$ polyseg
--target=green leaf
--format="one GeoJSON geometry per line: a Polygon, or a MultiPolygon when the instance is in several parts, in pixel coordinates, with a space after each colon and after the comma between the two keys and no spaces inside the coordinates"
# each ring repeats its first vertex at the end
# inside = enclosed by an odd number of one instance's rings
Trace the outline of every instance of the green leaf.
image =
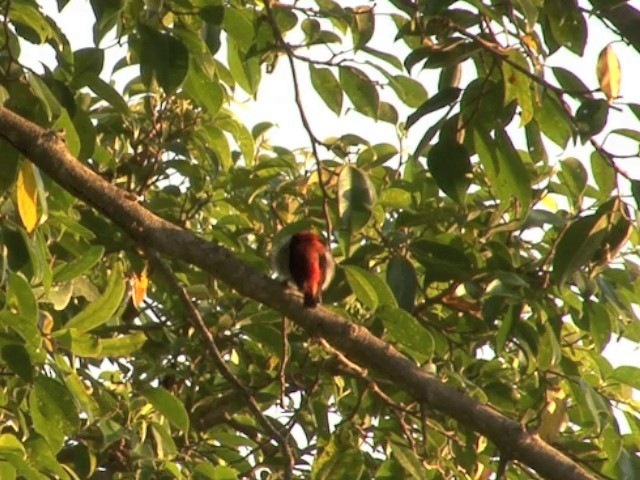
{"type": "Polygon", "coordinates": [[[65,437],[73,437],[79,425],[79,417],[72,397],[69,391],[63,384],[49,377],[39,376],[36,380],[34,387],[29,396],[29,407],[35,430],[45,438],[54,453],[58,452],[63,444],[65,437]]]}
{"type": "Polygon", "coordinates": [[[394,125],[398,124],[399,117],[398,112],[394,105],[388,102],[380,101],[379,108],[377,116],[378,120],[394,125]]]}
{"type": "Polygon", "coordinates": [[[74,51],[73,55],[74,69],[74,77],[80,77],[86,74],[89,74],[99,76],[102,71],[104,62],[104,50],[97,48],[92,47],[88,48],[84,48],[74,51]]]}
{"type": "Polygon", "coordinates": [[[10,188],[15,183],[20,163],[19,160],[19,153],[6,139],[2,138],[0,140],[0,151],[2,151],[2,159],[0,162],[0,194],[2,194],[10,188]]]}
{"type": "Polygon", "coordinates": [[[9,287],[7,293],[7,300],[9,305],[16,307],[18,313],[26,318],[28,318],[30,323],[34,324],[37,322],[38,314],[38,308],[36,300],[29,282],[25,279],[23,275],[19,273],[9,272],[9,287]]]}
{"type": "Polygon", "coordinates": [[[359,167],[370,169],[382,165],[399,153],[396,147],[387,143],[381,143],[365,148],[358,156],[357,163],[359,167]]]}
{"type": "Polygon", "coordinates": [[[101,413],[101,409],[100,406],[93,396],[88,392],[89,388],[75,372],[72,372],[65,376],[64,379],[65,384],[76,401],[77,404],[81,411],[88,415],[90,421],[100,417],[101,413]]]}
{"type": "Polygon", "coordinates": [[[224,92],[217,79],[207,75],[198,65],[195,61],[191,63],[184,85],[185,90],[199,105],[205,109],[210,116],[214,115],[219,111],[223,104],[224,92]]]}
{"type": "Polygon", "coordinates": [[[373,83],[363,71],[354,67],[339,67],[339,73],[340,83],[345,92],[357,111],[372,118],[377,119],[380,101],[378,91],[373,83]]]}
{"type": "Polygon", "coordinates": [[[429,171],[441,190],[452,199],[461,205],[464,204],[467,190],[471,182],[471,174],[472,170],[469,154],[465,146],[458,143],[440,141],[429,150],[427,157],[429,171]]]}
{"type": "MultiPolygon", "coordinates": [[[[521,119],[520,126],[522,127],[528,124],[532,120],[533,116],[532,88],[530,78],[509,63],[503,60],[502,64],[505,98],[505,105],[508,105],[511,101],[515,99],[520,107],[521,111],[521,119]]],[[[523,54],[515,50],[511,50],[508,54],[508,58],[511,62],[517,64],[529,72],[529,65],[523,54]]]]}
{"type": "Polygon", "coordinates": [[[167,94],[173,93],[182,83],[187,75],[189,67],[189,53],[185,45],[178,39],[166,33],[162,33],[141,23],[139,27],[140,35],[140,66],[143,78],[149,79],[153,73],[159,84],[167,94]]]}
{"type": "Polygon", "coordinates": [[[309,70],[311,82],[314,88],[324,102],[336,115],[340,115],[343,99],[343,92],[340,84],[330,69],[315,66],[309,62],[309,70]]]}
{"type": "Polygon", "coordinates": [[[26,349],[21,344],[6,344],[1,348],[0,353],[1,358],[9,368],[12,371],[20,377],[24,382],[29,383],[33,380],[33,366],[29,355],[26,349]]]}
{"type": "Polygon", "coordinates": [[[360,478],[364,471],[364,459],[362,453],[359,449],[352,446],[340,439],[339,432],[332,436],[329,442],[324,448],[319,456],[315,459],[311,473],[310,480],[350,480],[356,478],[360,478]]]}
{"type": "Polygon", "coordinates": [[[257,56],[252,56],[248,58],[244,52],[233,38],[229,38],[227,46],[227,57],[230,71],[233,76],[233,80],[246,92],[250,95],[255,95],[261,80],[261,71],[259,62],[257,56]]]}
{"type": "Polygon", "coordinates": [[[17,437],[10,433],[4,433],[0,435],[0,452],[4,453],[15,454],[21,457],[26,457],[26,452],[23,445],[17,437]]]}
{"type": "Polygon", "coordinates": [[[82,82],[98,96],[107,102],[119,112],[124,115],[129,115],[129,108],[126,102],[118,92],[109,84],[96,75],[89,74],[82,77],[82,82]]]}
{"type": "Polygon", "coordinates": [[[120,304],[123,298],[126,286],[123,278],[122,269],[117,263],[111,274],[108,285],[104,293],[96,300],[90,304],[81,312],[68,321],[64,328],[67,329],[75,328],[81,332],[87,332],[105,323],[110,320],[120,304]]]}
{"type": "Polygon", "coordinates": [[[150,422],[151,431],[153,436],[156,455],[157,458],[161,460],[170,460],[175,456],[178,450],[174,440],[167,425],[157,422],[150,422]]]}
{"type": "Polygon", "coordinates": [[[630,181],[631,185],[631,191],[635,201],[638,208],[640,208],[640,181],[638,180],[632,180],[630,181]]]}
{"type": "Polygon", "coordinates": [[[545,0],[544,5],[545,11],[555,39],[559,44],[566,47],[579,56],[583,55],[587,37],[587,27],[582,13],[577,5],[576,0],[545,0]]]}
{"type": "Polygon", "coordinates": [[[375,310],[378,306],[379,302],[379,298],[372,279],[376,275],[358,267],[347,265],[343,265],[342,268],[344,270],[347,281],[352,290],[360,302],[366,307],[371,310],[375,310]]]}
{"type": "Polygon", "coordinates": [[[412,203],[412,197],[410,192],[404,189],[391,187],[383,190],[379,199],[378,204],[386,208],[395,209],[402,209],[409,208],[412,203]]]}
{"type": "Polygon", "coordinates": [[[376,193],[374,188],[369,179],[367,174],[360,169],[350,166],[345,166],[340,173],[338,181],[338,210],[340,218],[340,229],[345,232],[350,236],[352,232],[356,231],[364,227],[368,222],[372,214],[373,207],[376,201],[376,193]]]}
{"type": "Polygon", "coordinates": [[[8,311],[0,311],[0,324],[15,331],[24,341],[31,351],[38,351],[40,348],[42,340],[41,334],[37,326],[37,319],[33,318],[29,318],[17,315],[8,311]]]}
{"type": "Polygon", "coordinates": [[[505,106],[505,95],[503,82],[499,83],[485,78],[477,78],[467,85],[460,101],[460,114],[462,118],[462,124],[466,126],[471,126],[488,131],[498,128],[503,128],[510,122],[516,110],[516,105],[514,101],[505,106]]]}
{"type": "Polygon", "coordinates": [[[438,82],[438,91],[442,91],[452,87],[458,87],[460,83],[462,72],[462,68],[461,64],[456,64],[454,65],[450,65],[443,68],[440,74],[438,82]]]}
{"type": "MultiPolygon", "coordinates": [[[[464,42],[460,41],[448,46],[448,48],[435,51],[431,47],[427,47],[425,52],[414,51],[418,56],[418,62],[420,56],[425,54],[426,59],[423,66],[426,69],[438,69],[452,66],[463,62],[479,52],[481,47],[475,42],[464,42]]],[[[405,66],[410,66],[413,60],[411,53],[405,62],[405,66]]]]}
{"type": "Polygon", "coordinates": [[[182,402],[168,391],[160,387],[150,387],[143,389],[142,393],[147,400],[151,403],[156,410],[160,413],[173,425],[186,433],[189,429],[189,416],[182,402]]]}
{"type": "Polygon", "coordinates": [[[255,143],[252,135],[245,125],[234,118],[230,118],[216,122],[220,127],[231,134],[239,147],[246,165],[253,166],[255,151],[255,143]]]}
{"type": "Polygon", "coordinates": [[[416,318],[404,310],[387,306],[382,306],[376,312],[376,316],[381,318],[389,336],[395,344],[397,348],[409,354],[421,363],[431,360],[435,349],[435,342],[430,332],[417,321],[416,318]]]}
{"type": "Polygon", "coordinates": [[[193,471],[193,480],[238,480],[240,474],[234,469],[225,465],[220,465],[214,466],[209,463],[199,463],[193,471]]]}
{"type": "Polygon", "coordinates": [[[410,261],[403,257],[393,257],[387,265],[386,280],[394,295],[400,308],[412,313],[415,304],[415,300],[418,287],[417,275],[414,266],[410,261]]]}
{"type": "Polygon", "coordinates": [[[224,29],[234,41],[238,44],[241,49],[246,51],[254,41],[255,35],[255,30],[254,23],[250,17],[255,14],[247,10],[242,10],[232,7],[228,7],[224,9],[224,15],[222,24],[224,29]]]}
{"type": "Polygon", "coordinates": [[[10,19],[19,34],[27,40],[34,44],[39,45],[55,37],[55,34],[51,26],[47,21],[46,17],[41,13],[36,5],[31,5],[30,2],[17,2],[6,9],[10,9],[10,19]]]}
{"type": "Polygon", "coordinates": [[[578,97],[583,97],[584,95],[591,97],[592,95],[587,87],[578,76],[577,76],[571,71],[561,67],[552,67],[552,70],[561,87],[569,94],[578,97]]]}
{"type": "Polygon", "coordinates": [[[541,107],[536,114],[536,118],[544,135],[563,149],[566,148],[568,142],[571,137],[572,132],[572,128],[570,120],[566,112],[555,95],[550,93],[546,93],[542,95],[542,103],[541,107]]]}
{"type": "Polygon", "coordinates": [[[46,83],[36,74],[27,75],[30,87],[38,98],[45,109],[48,120],[54,120],[58,118],[61,113],[62,108],[59,102],[46,83]]]}
{"type": "Polygon", "coordinates": [[[575,122],[578,132],[582,138],[583,142],[602,131],[606,125],[609,108],[608,101],[600,99],[587,100],[582,103],[575,114],[575,122]]]}
{"type": "Polygon", "coordinates": [[[526,31],[533,30],[538,20],[539,13],[538,6],[536,6],[540,3],[535,0],[515,0],[514,4],[522,14],[526,20],[528,29],[526,31]]]}
{"type": "Polygon", "coordinates": [[[601,246],[607,232],[608,222],[605,215],[588,215],[577,220],[570,225],[559,239],[553,261],[553,274],[559,285],[563,285],[567,279],[583,266],[589,262],[597,251],[601,246]]]}
{"type": "Polygon", "coordinates": [[[580,161],[574,158],[568,158],[562,161],[560,172],[558,176],[564,187],[566,187],[569,193],[569,199],[574,207],[575,211],[579,209],[586,186],[587,188],[588,175],[586,170],[580,161]]]}
{"type": "Polygon", "coordinates": [[[52,126],[52,129],[56,131],[60,131],[64,132],[63,137],[64,135],[65,144],[70,153],[75,157],[78,157],[81,147],[80,139],[77,133],[74,125],[66,110],[62,110],[60,114],[52,126]]]}
{"type": "Polygon", "coordinates": [[[536,120],[533,120],[527,124],[525,128],[525,132],[527,143],[527,149],[534,163],[542,163],[546,164],[548,161],[548,157],[542,138],[540,127],[536,120]]]}
{"type": "Polygon", "coordinates": [[[234,163],[231,154],[229,143],[222,130],[212,125],[204,125],[199,132],[204,142],[213,154],[215,160],[217,164],[216,167],[224,172],[230,171],[234,163]]]}
{"type": "Polygon", "coordinates": [[[82,109],[78,108],[76,110],[72,120],[80,142],[80,148],[77,157],[82,163],[92,156],[96,148],[96,140],[97,136],[95,127],[91,121],[88,114],[82,109]]]}
{"type": "Polygon", "coordinates": [[[52,333],[52,337],[62,346],[75,355],[81,357],[96,358],[100,358],[101,346],[99,337],[79,330],[75,328],[66,328],[52,333]]]}
{"type": "MultiPolygon", "coordinates": [[[[390,82],[389,84],[393,89],[399,98],[408,106],[412,108],[417,108],[419,107],[428,100],[428,94],[422,83],[409,77],[401,75],[396,75],[392,77],[389,76],[390,82]]],[[[453,101],[452,99],[449,103],[453,101]]]]}
{"type": "Polygon", "coordinates": [[[618,135],[637,141],[635,142],[640,142],[640,131],[635,130],[627,128],[617,128],[612,130],[611,130],[610,134],[613,135],[618,135]]]}
{"type": "Polygon", "coordinates": [[[99,245],[94,245],[89,248],[82,256],[69,263],[63,264],[55,268],[53,273],[54,277],[54,282],[66,282],[82,275],[96,265],[104,255],[104,247],[99,245]]]}
{"type": "Polygon", "coordinates": [[[440,109],[444,107],[449,106],[458,99],[462,91],[461,89],[455,87],[451,87],[447,89],[440,91],[435,95],[428,99],[416,109],[416,111],[409,115],[407,119],[406,126],[407,129],[416,123],[422,117],[427,114],[440,109]]]}
{"type": "Polygon", "coordinates": [[[544,332],[541,337],[540,345],[538,353],[538,365],[541,370],[547,370],[556,366],[562,357],[562,350],[558,341],[558,339],[549,322],[544,323],[544,332]]]}
{"type": "Polygon", "coordinates": [[[375,19],[373,6],[360,6],[352,9],[352,13],[354,21],[352,32],[354,49],[357,50],[362,48],[369,42],[373,35],[375,27],[375,19]]]}
{"type": "Polygon", "coordinates": [[[395,56],[388,53],[377,50],[372,48],[368,46],[364,46],[360,49],[364,52],[387,63],[392,66],[398,70],[401,70],[403,66],[401,61],[395,56]]]}
{"type": "Polygon", "coordinates": [[[457,248],[450,245],[423,239],[418,239],[411,243],[409,249],[414,258],[425,267],[425,281],[448,281],[453,279],[460,280],[466,279],[471,270],[471,264],[469,260],[463,252],[457,248]]]}
{"type": "Polygon", "coordinates": [[[136,332],[132,334],[119,336],[112,338],[104,338],[100,340],[101,350],[101,356],[111,358],[128,357],[139,350],[147,340],[146,335],[142,332],[136,332]]]}
{"type": "Polygon", "coordinates": [[[586,302],[583,313],[584,320],[586,321],[594,343],[598,352],[602,352],[610,340],[612,332],[612,324],[609,312],[606,307],[600,303],[592,302],[586,302]]]}
{"type": "Polygon", "coordinates": [[[621,366],[614,369],[608,377],[607,380],[613,380],[622,383],[631,387],[637,390],[640,390],[640,368],[633,366],[621,366]]]}
{"type": "Polygon", "coordinates": [[[392,454],[408,475],[408,477],[417,480],[427,480],[426,470],[414,453],[409,449],[394,442],[390,442],[391,450],[392,454]]]}
{"type": "Polygon", "coordinates": [[[518,153],[503,130],[496,130],[496,137],[495,142],[487,132],[479,129],[474,129],[474,142],[481,162],[486,172],[492,188],[500,200],[508,206],[514,199],[519,201],[519,210],[521,218],[526,216],[531,202],[532,194],[529,175],[518,153]]]}

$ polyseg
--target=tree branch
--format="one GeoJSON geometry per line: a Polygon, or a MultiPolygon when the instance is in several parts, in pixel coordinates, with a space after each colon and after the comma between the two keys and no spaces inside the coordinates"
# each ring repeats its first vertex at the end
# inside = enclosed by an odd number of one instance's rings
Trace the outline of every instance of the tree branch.
{"type": "Polygon", "coordinates": [[[0,135],[71,194],[93,206],[126,232],[143,247],[199,267],[235,289],[238,293],[279,311],[312,335],[320,335],[350,359],[387,378],[414,396],[417,401],[454,419],[490,439],[504,455],[527,465],[546,478],[552,480],[592,480],[596,478],[578,464],[527,430],[518,422],[508,418],[487,405],[482,404],[430,375],[387,343],[374,336],[364,327],[349,323],[337,314],[321,307],[311,309],[303,307],[301,298],[286,293],[280,283],[240,261],[228,250],[207,241],[155,215],[139,204],[122,190],[107,182],[74,158],[57,135],[34,124],[2,107],[0,111],[0,135]]]}

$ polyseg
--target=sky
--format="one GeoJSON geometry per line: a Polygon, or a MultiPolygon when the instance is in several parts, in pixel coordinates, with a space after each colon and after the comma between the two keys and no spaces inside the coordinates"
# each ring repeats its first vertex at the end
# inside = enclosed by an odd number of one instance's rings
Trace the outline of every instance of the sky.
{"type": "MultiPolygon", "coordinates": [[[[310,143],[306,132],[303,128],[294,102],[293,89],[288,63],[282,57],[272,75],[264,74],[256,101],[241,92],[232,108],[237,116],[250,126],[266,120],[277,126],[269,132],[270,144],[285,146],[290,149],[307,148],[310,143]]],[[[322,139],[333,136],[339,136],[345,132],[360,134],[365,137],[397,144],[397,135],[394,126],[380,122],[376,123],[353,111],[338,118],[330,111],[313,91],[304,66],[298,66],[304,107],[316,137],[322,139]]],[[[595,21],[591,21],[586,53],[580,57],[564,49],[550,57],[546,63],[550,66],[561,66],[574,72],[592,89],[597,88],[596,65],[598,54],[607,44],[616,40],[607,29],[595,21]]],[[[58,24],[69,40],[73,50],[94,46],[92,33],[93,15],[88,0],[71,0],[59,14],[55,0],[39,0],[44,9],[58,24]]],[[[621,102],[640,103],[640,90],[636,84],[640,75],[639,52],[617,41],[613,46],[622,66],[621,102]]],[[[124,70],[111,76],[112,66],[127,50],[118,45],[114,37],[107,38],[101,47],[106,47],[106,59],[103,77],[121,87],[130,79],[131,73],[124,70]]],[[[611,343],[604,353],[614,366],[629,364],[640,366],[640,354],[637,347],[629,342],[611,343]]],[[[39,62],[55,67],[55,59],[51,48],[23,44],[21,60],[37,71],[41,70],[39,62]]],[[[591,148],[573,145],[564,151],[548,142],[547,145],[551,160],[557,162],[572,155],[578,158],[588,167],[591,148]]],[[[605,145],[608,150],[618,153],[637,153],[638,145],[617,136],[609,136],[605,145]]],[[[439,116],[427,116],[414,126],[406,143],[407,150],[411,152],[421,135],[439,116]]],[[[639,123],[624,107],[610,113],[611,126],[622,128],[639,123]]],[[[379,41],[387,45],[389,36],[394,34],[388,19],[377,20],[373,44],[379,41]]],[[[432,95],[436,90],[437,71],[422,71],[416,76],[432,95]]],[[[619,166],[640,179],[637,157],[619,162],[619,166]]],[[[392,46],[400,58],[407,48],[400,41],[392,46]]],[[[365,0],[340,2],[353,5],[366,4],[365,0]]],[[[640,9],[640,0],[635,0],[628,2],[640,9]]],[[[401,118],[411,112],[407,109],[399,112],[401,118]]],[[[463,71],[463,86],[466,78],[463,71]]],[[[383,92],[382,98],[389,94],[383,92]]]]}

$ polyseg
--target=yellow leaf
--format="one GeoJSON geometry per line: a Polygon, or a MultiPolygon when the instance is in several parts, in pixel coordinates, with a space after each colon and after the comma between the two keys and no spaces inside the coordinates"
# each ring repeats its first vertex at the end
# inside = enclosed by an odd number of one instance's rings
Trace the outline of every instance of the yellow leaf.
{"type": "Polygon", "coordinates": [[[554,197],[550,195],[546,195],[541,199],[540,204],[548,209],[552,212],[557,212],[558,210],[558,205],[554,197]]]}
{"type": "Polygon", "coordinates": [[[53,353],[54,348],[51,339],[51,333],[53,329],[54,323],[53,317],[47,311],[42,312],[41,323],[40,327],[43,337],[43,343],[46,350],[53,353]]]}
{"type": "Polygon", "coordinates": [[[541,415],[540,425],[537,432],[540,437],[547,442],[553,442],[559,433],[563,430],[567,423],[567,402],[566,393],[561,390],[549,390],[547,393],[547,404],[541,415]]]}
{"type": "Polygon", "coordinates": [[[522,42],[527,45],[527,46],[533,53],[538,54],[540,51],[539,45],[537,39],[531,35],[527,34],[522,37],[522,42]]]}
{"type": "Polygon", "coordinates": [[[596,71],[600,87],[610,103],[619,96],[621,77],[621,70],[620,63],[611,45],[607,45],[599,54],[596,71]]]}
{"type": "Polygon", "coordinates": [[[21,166],[18,174],[17,185],[17,203],[19,215],[24,226],[28,233],[32,233],[37,225],[39,218],[37,206],[38,200],[38,192],[34,169],[33,165],[30,162],[24,161],[21,166]]]}
{"type": "Polygon", "coordinates": [[[132,300],[135,307],[139,308],[145,298],[149,283],[146,265],[139,276],[134,273],[132,281],[133,287],[133,298],[132,300]]]}

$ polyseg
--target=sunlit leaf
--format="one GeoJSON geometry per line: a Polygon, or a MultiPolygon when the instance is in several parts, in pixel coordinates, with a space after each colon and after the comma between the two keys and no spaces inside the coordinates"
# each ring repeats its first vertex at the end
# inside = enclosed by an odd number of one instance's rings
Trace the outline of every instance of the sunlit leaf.
{"type": "Polygon", "coordinates": [[[351,266],[343,266],[346,278],[352,290],[360,302],[368,308],[372,310],[376,309],[380,301],[373,282],[373,278],[375,275],[360,268],[351,266]]]}
{"type": "Polygon", "coordinates": [[[37,379],[29,397],[29,407],[33,418],[35,430],[45,438],[53,451],[58,452],[62,446],[65,436],[73,436],[79,424],[79,417],[69,390],[61,383],[51,378],[40,375],[37,379]]]}
{"type": "Polygon", "coordinates": [[[377,197],[375,190],[366,173],[359,169],[349,166],[342,169],[339,177],[338,186],[338,208],[340,216],[340,228],[349,234],[363,227],[371,218],[373,206],[377,197]]]}
{"type": "Polygon", "coordinates": [[[612,45],[607,45],[600,53],[598,58],[596,71],[600,87],[605,94],[610,104],[619,96],[621,79],[621,69],[619,60],[613,49],[612,45]]]}
{"type": "Polygon", "coordinates": [[[54,282],[65,282],[73,279],[85,273],[97,264],[104,255],[104,246],[91,246],[82,256],[69,263],[63,264],[54,269],[54,282]]]}
{"type": "Polygon", "coordinates": [[[515,199],[519,201],[523,213],[528,211],[532,195],[529,176],[518,153],[514,148],[506,134],[500,130],[496,131],[496,140],[492,139],[486,132],[476,129],[474,133],[474,142],[481,162],[484,167],[492,188],[503,202],[508,203],[515,199]]]}
{"type": "Polygon", "coordinates": [[[74,328],[82,332],[87,332],[97,327],[110,320],[120,304],[124,296],[126,285],[122,273],[122,269],[117,263],[111,274],[107,287],[103,294],[96,300],[90,304],[81,312],[76,315],[66,323],[65,328],[68,329],[74,328]]]}
{"type": "Polygon", "coordinates": [[[134,272],[132,279],[131,278],[133,292],[132,293],[132,300],[135,307],[139,308],[144,300],[147,290],[149,284],[149,280],[146,265],[139,275],[134,272]]]}
{"type": "Polygon", "coordinates": [[[371,118],[377,119],[379,106],[379,95],[375,86],[369,77],[360,69],[353,67],[339,67],[339,73],[340,83],[346,94],[354,106],[356,110],[371,118]]]}
{"type": "Polygon", "coordinates": [[[183,404],[172,394],[164,388],[156,387],[150,387],[143,390],[143,394],[156,410],[160,413],[172,424],[186,433],[189,428],[189,416],[183,404]]]}
{"type": "Polygon", "coordinates": [[[343,92],[340,84],[330,69],[322,67],[316,67],[310,63],[309,68],[311,82],[314,88],[328,107],[338,116],[342,110],[343,92]]]}
{"type": "Polygon", "coordinates": [[[359,7],[355,7],[352,11],[354,20],[353,39],[354,49],[359,49],[365,46],[373,36],[375,25],[375,17],[373,8],[369,6],[361,6],[359,7]]]}
{"type": "Polygon", "coordinates": [[[38,206],[38,192],[34,169],[35,167],[29,161],[24,161],[21,166],[18,172],[17,187],[17,200],[18,210],[22,222],[28,233],[33,232],[39,221],[38,206]]]}
{"type": "Polygon", "coordinates": [[[587,263],[601,246],[606,234],[607,222],[606,216],[602,215],[588,215],[577,220],[570,225],[564,232],[557,245],[553,263],[553,272],[555,277],[560,285],[564,284],[568,280],[570,276],[587,263]]]}
{"type": "Polygon", "coordinates": [[[400,350],[406,351],[418,361],[422,362],[430,360],[434,351],[434,339],[427,329],[422,325],[410,314],[403,309],[388,307],[381,307],[376,314],[381,318],[386,329],[392,340],[400,350]]]}

